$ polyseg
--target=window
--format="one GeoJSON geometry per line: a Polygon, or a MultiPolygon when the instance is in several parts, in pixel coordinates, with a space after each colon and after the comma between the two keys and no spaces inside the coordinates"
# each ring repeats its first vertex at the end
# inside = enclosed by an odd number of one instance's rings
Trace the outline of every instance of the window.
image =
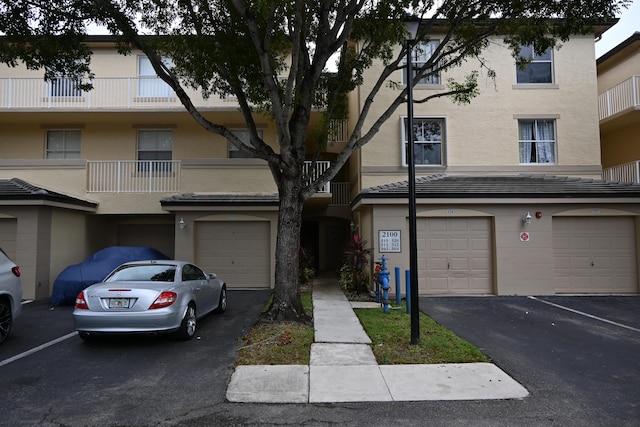
{"type": "Polygon", "coordinates": [[[80,159],[81,150],[81,132],[78,130],[50,130],[46,132],[46,159],[80,159]]]}
{"type": "MultiPolygon", "coordinates": [[[[143,55],[138,58],[138,78],[139,82],[138,89],[138,96],[146,98],[166,98],[172,95],[172,89],[162,80],[157,76],[149,59],[143,55]]],[[[171,66],[172,62],[168,59],[162,59],[166,66],[171,66]]]]}
{"type": "MultiPolygon", "coordinates": [[[[241,151],[228,141],[228,158],[251,158],[253,157],[249,154],[241,151]]],[[[242,141],[249,146],[250,138],[250,134],[248,129],[237,129],[230,131],[235,135],[242,141]]],[[[263,131],[257,129],[258,137],[262,139],[263,137],[263,131]]]]}
{"type": "Polygon", "coordinates": [[[529,45],[527,46],[521,46],[519,57],[532,61],[522,66],[516,63],[517,71],[517,84],[548,84],[553,83],[553,64],[552,53],[550,48],[540,55],[536,54],[533,46],[529,45]]]}
{"type": "MultiPolygon", "coordinates": [[[[414,76],[417,72],[416,70],[424,66],[433,54],[439,45],[439,40],[430,40],[432,41],[417,44],[412,50],[412,61],[414,76]]],[[[424,77],[419,81],[414,83],[421,85],[440,85],[440,77],[439,72],[434,72],[436,73],[424,77]]],[[[407,80],[406,67],[403,76],[403,83],[407,85],[407,80]]]]}
{"type": "Polygon", "coordinates": [[[172,130],[140,130],[138,133],[138,145],[137,149],[138,163],[138,171],[170,171],[171,167],[173,140],[172,130]]]}
{"type": "Polygon", "coordinates": [[[182,273],[182,281],[204,280],[208,280],[207,279],[204,273],[200,269],[195,266],[190,264],[186,264],[183,268],[182,273]]]}
{"type": "MultiPolygon", "coordinates": [[[[413,118],[414,161],[416,165],[443,165],[443,148],[445,124],[445,120],[440,118],[413,118]]],[[[402,127],[403,143],[403,164],[407,166],[408,152],[408,146],[407,144],[409,137],[407,130],[408,124],[408,119],[404,118],[402,127]]]]}
{"type": "Polygon", "coordinates": [[[77,88],[77,82],[69,78],[64,77],[60,77],[48,82],[47,84],[49,96],[54,97],[78,97],[82,96],[82,91],[77,88]]]}
{"type": "Polygon", "coordinates": [[[519,120],[519,162],[522,164],[544,164],[555,163],[555,149],[556,145],[555,132],[555,120],[519,120]]]}

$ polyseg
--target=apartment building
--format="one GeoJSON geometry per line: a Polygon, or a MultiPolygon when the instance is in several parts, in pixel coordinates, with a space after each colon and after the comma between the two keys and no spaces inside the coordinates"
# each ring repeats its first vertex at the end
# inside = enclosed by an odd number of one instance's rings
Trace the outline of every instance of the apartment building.
{"type": "Polygon", "coordinates": [[[605,178],[614,181],[640,183],[640,105],[640,31],[635,33],[605,54],[598,58],[597,63],[600,121],[601,154],[605,178]]]}
{"type": "MultiPolygon", "coordinates": [[[[0,67],[0,244],[21,267],[25,299],[49,297],[55,277],[68,265],[78,263],[95,251],[111,245],[154,247],[168,256],[193,261],[224,278],[230,288],[273,287],[278,206],[277,189],[266,162],[245,157],[223,138],[204,131],[188,114],[168,86],[156,77],[148,59],[138,51],[126,56],[119,55],[110,36],[90,36],[88,42],[93,51],[92,66],[95,76],[93,91],[81,91],[65,78],[45,83],[42,71],[0,67]]],[[[340,247],[348,236],[350,219],[346,189],[348,172],[340,173],[336,182],[330,182],[306,204],[302,244],[313,254],[317,269],[336,269],[339,262],[340,247]]],[[[246,129],[235,98],[202,98],[195,90],[189,96],[204,115],[242,135],[246,129]]],[[[335,122],[333,140],[319,161],[320,168],[326,168],[341,145],[342,122],[335,122]]],[[[264,139],[276,149],[276,129],[266,115],[254,115],[264,139]]]]}
{"type": "MultiPolygon", "coordinates": [[[[48,297],[58,272],[109,245],[152,246],[171,257],[191,260],[223,276],[231,288],[273,287],[278,205],[276,188],[265,161],[243,157],[224,138],[205,132],[192,120],[170,90],[154,74],[147,59],[139,53],[120,57],[110,37],[92,36],[88,41],[93,51],[94,90],[83,93],[63,78],[47,84],[39,71],[0,67],[0,244],[21,266],[26,299],[48,297]]],[[[599,118],[602,114],[594,42],[602,27],[592,35],[575,37],[558,48],[536,56],[528,45],[521,52],[532,56],[532,63],[520,70],[510,52],[497,37],[482,57],[496,72],[496,79],[480,75],[480,95],[468,105],[459,106],[444,97],[414,106],[413,134],[415,143],[419,292],[424,295],[447,294],[544,295],[562,293],[638,293],[640,185],[602,180],[604,152],[601,159],[599,118]]],[[[336,178],[305,204],[301,240],[320,270],[337,270],[345,238],[355,229],[374,248],[373,260],[386,256],[390,268],[409,269],[407,154],[407,112],[401,108],[386,122],[373,140],[356,152],[336,178]]],[[[222,123],[242,135],[246,130],[234,98],[202,98],[195,92],[189,95],[205,116],[222,123]]],[[[444,90],[448,77],[461,78],[479,65],[472,61],[416,84],[415,99],[444,90]]],[[[382,64],[374,64],[360,87],[349,96],[351,116],[356,117],[382,64]]],[[[343,145],[348,121],[334,123],[336,132],[321,159],[327,166],[343,145]]],[[[276,147],[276,129],[267,117],[254,116],[266,141],[276,147]]],[[[369,117],[376,117],[398,90],[391,85],[377,98],[369,117]]],[[[406,84],[400,71],[394,80],[406,84]]]]}
{"type": "MultiPolygon", "coordinates": [[[[605,27],[587,36],[578,36],[538,56],[530,46],[521,46],[521,54],[530,56],[533,61],[521,70],[500,38],[492,39],[482,59],[497,72],[495,80],[483,74],[479,79],[481,94],[468,105],[460,106],[443,97],[414,105],[413,133],[415,145],[417,239],[420,295],[451,294],[543,295],[565,293],[638,293],[638,239],[640,204],[640,186],[602,180],[597,73],[595,55],[595,38],[605,27]]],[[[375,247],[374,258],[387,257],[389,266],[400,268],[402,280],[409,265],[408,187],[407,162],[407,110],[397,110],[374,139],[358,153],[358,194],[352,205],[360,232],[375,247]]],[[[460,80],[480,64],[469,61],[461,66],[417,83],[413,97],[418,100],[443,89],[450,76],[460,80]]],[[[365,99],[380,68],[381,64],[368,70],[356,99],[365,99]]],[[[393,97],[396,89],[389,87],[373,106],[373,118],[385,107],[384,96],[393,97]]],[[[433,33],[430,43],[439,43],[440,34],[433,33]]],[[[393,80],[407,84],[399,71],[393,80]]],[[[418,51],[427,54],[432,47],[425,45],[418,51]]],[[[420,55],[413,59],[420,64],[420,55]]]]}

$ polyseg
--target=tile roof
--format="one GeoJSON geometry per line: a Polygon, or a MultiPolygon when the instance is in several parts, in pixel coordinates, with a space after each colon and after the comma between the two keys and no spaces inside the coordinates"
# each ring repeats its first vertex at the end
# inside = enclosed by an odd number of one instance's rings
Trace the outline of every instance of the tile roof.
{"type": "Polygon", "coordinates": [[[187,206],[191,205],[220,206],[277,206],[279,203],[279,198],[277,193],[267,194],[234,194],[212,193],[185,193],[168,197],[161,199],[162,206],[187,206]]]}
{"type": "Polygon", "coordinates": [[[98,203],[80,199],[49,190],[36,186],[17,178],[10,179],[0,179],[0,201],[8,200],[13,201],[41,200],[68,204],[86,207],[97,208],[98,203]]]}
{"type": "MultiPolygon", "coordinates": [[[[570,177],[524,174],[508,176],[451,176],[444,174],[416,178],[416,195],[421,198],[585,198],[640,197],[640,185],[570,177]]],[[[396,183],[368,188],[361,193],[360,198],[407,198],[408,180],[396,183]]]]}

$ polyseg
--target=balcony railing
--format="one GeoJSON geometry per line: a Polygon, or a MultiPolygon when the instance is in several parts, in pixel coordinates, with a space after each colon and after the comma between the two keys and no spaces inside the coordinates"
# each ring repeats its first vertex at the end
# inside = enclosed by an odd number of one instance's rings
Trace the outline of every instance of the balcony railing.
{"type": "Polygon", "coordinates": [[[138,193],[169,192],[180,192],[181,161],[87,161],[87,167],[88,179],[87,192],[138,193]]]}
{"type": "Polygon", "coordinates": [[[627,163],[604,169],[603,172],[603,180],[614,182],[636,183],[640,183],[640,161],[635,161],[627,163]]]}
{"type": "MultiPolygon", "coordinates": [[[[104,109],[146,109],[169,108],[183,108],[181,103],[171,88],[163,81],[156,77],[118,77],[113,78],[93,78],[93,89],[89,91],[84,91],[77,89],[73,81],[69,79],[62,78],[52,82],[47,82],[39,78],[0,78],[0,109],[104,109]]],[[[235,97],[219,97],[214,95],[205,100],[198,91],[187,89],[186,91],[196,108],[225,107],[238,102],[235,97]]]]}
{"type": "MultiPolygon", "coordinates": [[[[181,189],[181,162],[176,160],[170,161],[139,161],[114,160],[110,161],[87,161],[87,168],[88,181],[87,188],[88,192],[132,193],[173,192],[189,191],[181,189]]],[[[308,161],[304,164],[303,172],[308,179],[315,179],[327,170],[330,165],[330,161],[319,161],[315,163],[315,168],[312,168],[312,162],[308,161]]],[[[328,181],[319,192],[327,193],[331,192],[331,185],[328,181]]],[[[340,187],[337,191],[349,191],[340,187]]]]}
{"type": "MultiPolygon", "coordinates": [[[[330,167],[330,161],[315,161],[315,168],[312,167],[313,163],[310,161],[305,161],[303,168],[303,174],[307,179],[308,181],[312,181],[319,177],[323,173],[330,167]]],[[[324,193],[330,193],[331,189],[330,182],[326,182],[319,192],[324,193]]]]}
{"type": "Polygon", "coordinates": [[[636,109],[640,107],[640,76],[635,75],[602,93],[600,93],[598,98],[599,106],[599,119],[602,120],[629,109],[636,109]]]}

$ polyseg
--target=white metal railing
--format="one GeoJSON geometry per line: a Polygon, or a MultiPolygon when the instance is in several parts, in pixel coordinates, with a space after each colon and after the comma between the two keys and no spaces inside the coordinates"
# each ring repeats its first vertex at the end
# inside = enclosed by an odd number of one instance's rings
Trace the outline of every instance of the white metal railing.
{"type": "MultiPolygon", "coordinates": [[[[313,162],[309,161],[305,161],[303,167],[303,174],[309,182],[313,181],[316,179],[330,167],[330,161],[315,161],[315,168],[313,168],[313,162]]],[[[331,190],[330,182],[326,182],[319,192],[324,193],[329,193],[331,190]]]]}
{"type": "MultiPolygon", "coordinates": [[[[157,108],[175,108],[183,106],[171,88],[158,77],[113,77],[111,78],[96,78],[92,79],[93,89],[89,91],[84,91],[77,89],[73,81],[66,78],[61,78],[55,81],[47,82],[40,78],[0,78],[0,109],[134,109],[157,108]]],[[[228,107],[229,103],[238,103],[234,96],[223,97],[213,96],[208,99],[204,99],[197,90],[187,89],[187,93],[196,107],[204,107],[221,106],[228,107]]]]}
{"type": "Polygon", "coordinates": [[[634,161],[628,163],[604,169],[603,172],[603,180],[608,181],[617,182],[636,183],[640,183],[640,161],[634,161]]]}
{"type": "Polygon", "coordinates": [[[339,120],[331,120],[329,127],[329,131],[328,140],[329,143],[344,143],[348,141],[349,137],[348,119],[339,120]]]}
{"type": "Polygon", "coordinates": [[[175,192],[180,191],[181,161],[125,161],[117,160],[115,161],[87,161],[88,182],[87,187],[87,192],[110,192],[121,193],[175,192]]]}
{"type": "MultiPolygon", "coordinates": [[[[84,91],[77,89],[72,81],[64,78],[51,82],[46,82],[42,79],[34,78],[0,78],[0,108],[15,109],[103,109],[114,108],[133,109],[138,108],[183,107],[171,88],[158,77],[124,77],[122,78],[96,78],[92,81],[93,89],[89,91],[84,91]]],[[[197,107],[207,107],[215,103],[222,103],[226,101],[214,97],[206,100],[195,92],[188,92],[197,107]]]]}
{"type": "Polygon", "coordinates": [[[602,120],[628,109],[640,107],[640,75],[634,75],[626,80],[598,95],[599,111],[599,119],[602,120]]]}

